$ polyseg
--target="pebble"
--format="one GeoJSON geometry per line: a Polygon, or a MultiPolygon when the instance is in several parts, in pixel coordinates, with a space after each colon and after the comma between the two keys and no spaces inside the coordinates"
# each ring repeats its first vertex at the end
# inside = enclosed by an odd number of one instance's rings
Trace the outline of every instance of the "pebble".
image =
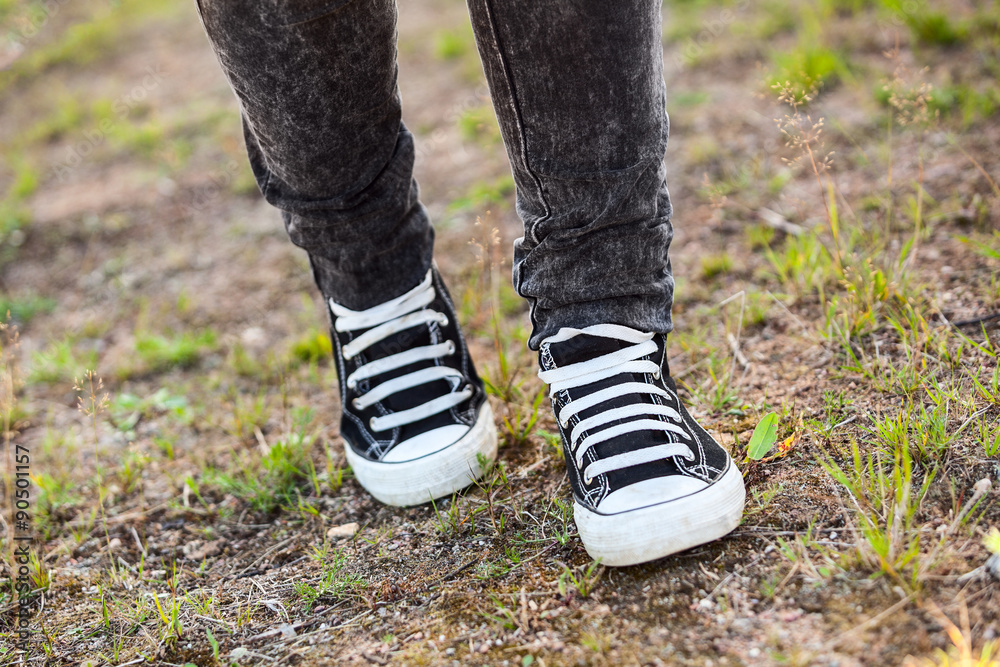
{"type": "Polygon", "coordinates": [[[331,527],[326,534],[328,538],[334,540],[353,537],[359,531],[359,524],[355,522],[351,522],[343,525],[331,527]]]}

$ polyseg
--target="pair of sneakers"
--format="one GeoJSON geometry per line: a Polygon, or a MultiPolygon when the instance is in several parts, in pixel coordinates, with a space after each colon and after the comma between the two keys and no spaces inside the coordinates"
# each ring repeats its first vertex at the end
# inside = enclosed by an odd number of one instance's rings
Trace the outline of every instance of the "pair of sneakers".
{"type": "MultiPolygon", "coordinates": [[[[561,433],[567,469],[574,496],[574,518],[587,553],[605,565],[624,566],[653,560],[724,536],[740,523],[745,495],[742,477],[725,450],[694,421],[681,403],[667,366],[665,337],[610,323],[578,329],[564,328],[541,343],[539,377],[549,386],[551,403],[561,433]]],[[[349,463],[362,486],[383,503],[401,506],[421,504],[468,486],[481,474],[481,460],[497,457],[497,434],[490,406],[458,325],[453,304],[437,270],[433,267],[419,286],[401,296],[364,311],[351,311],[328,298],[343,409],[341,430],[349,463]]]]}

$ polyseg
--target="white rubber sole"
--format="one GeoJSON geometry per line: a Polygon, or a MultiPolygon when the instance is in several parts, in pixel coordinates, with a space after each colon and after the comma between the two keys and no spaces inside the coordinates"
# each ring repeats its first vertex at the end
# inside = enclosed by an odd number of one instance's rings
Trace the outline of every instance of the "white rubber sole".
{"type": "Polygon", "coordinates": [[[422,504],[450,494],[471,484],[482,474],[479,461],[480,454],[492,461],[496,458],[498,448],[497,433],[492,411],[488,402],[484,402],[475,424],[459,441],[441,450],[413,460],[387,463],[369,460],[357,454],[349,445],[345,446],[347,460],[359,482],[371,495],[384,504],[396,506],[408,506],[422,504]]]}
{"type": "Polygon", "coordinates": [[[721,479],[707,488],[677,499],[629,511],[612,514],[599,514],[574,502],[574,518],[582,541],[590,557],[608,566],[628,566],[655,560],[720,538],[735,529],[741,522],[745,499],[745,489],[740,471],[732,463],[721,479]]]}

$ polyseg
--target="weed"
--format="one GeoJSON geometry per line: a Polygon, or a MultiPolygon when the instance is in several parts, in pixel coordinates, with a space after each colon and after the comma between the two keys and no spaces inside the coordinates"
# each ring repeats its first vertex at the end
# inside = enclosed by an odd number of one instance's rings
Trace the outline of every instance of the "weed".
{"type": "Polygon", "coordinates": [[[702,276],[707,280],[731,272],[733,265],[733,261],[731,257],[728,253],[723,252],[718,254],[707,255],[702,258],[701,264],[702,276]]]}
{"type": "Polygon", "coordinates": [[[442,30],[437,33],[434,38],[434,50],[437,57],[443,60],[453,60],[461,58],[470,52],[474,47],[471,32],[463,30],[442,30]]]}
{"type": "Polygon", "coordinates": [[[37,507],[37,519],[45,521],[52,521],[63,512],[77,504],[82,499],[72,488],[67,479],[57,479],[43,472],[31,477],[38,491],[38,495],[36,499],[37,507]]]}
{"type": "Polygon", "coordinates": [[[843,467],[824,455],[820,455],[820,464],[848,493],[853,505],[852,515],[859,522],[858,559],[867,567],[883,573],[899,583],[916,589],[921,581],[920,555],[920,528],[916,520],[916,514],[935,476],[935,470],[926,472],[921,482],[915,471],[904,418],[901,413],[877,423],[873,433],[877,438],[875,451],[867,456],[862,454],[856,439],[851,439],[849,464],[843,467]]]}
{"type": "Polygon", "coordinates": [[[557,587],[561,596],[566,597],[570,583],[581,597],[586,598],[593,592],[605,568],[601,566],[599,560],[595,560],[587,565],[572,569],[565,565],[561,565],[563,569],[557,580],[557,587]]]}
{"type": "Polygon", "coordinates": [[[291,355],[293,359],[309,364],[329,362],[332,355],[332,342],[328,334],[315,328],[311,328],[303,336],[293,342],[291,348],[291,355]]]}
{"type": "Polygon", "coordinates": [[[977,423],[976,440],[983,448],[985,455],[990,458],[1000,455],[1000,424],[994,419],[990,419],[980,418],[977,423]]]}
{"type": "Polygon", "coordinates": [[[497,178],[492,181],[484,181],[473,184],[465,194],[454,199],[447,210],[452,213],[467,210],[482,210],[503,203],[514,191],[514,182],[512,176],[506,175],[497,178]]]}
{"type": "MultiPolygon", "coordinates": [[[[135,350],[140,362],[139,370],[149,373],[157,373],[174,368],[189,368],[194,366],[204,354],[214,349],[217,337],[213,330],[204,330],[198,333],[182,333],[168,336],[164,336],[148,333],[140,333],[135,339],[135,350]]],[[[138,371],[134,369],[124,375],[127,376],[138,371]]]]}
{"type": "Polygon", "coordinates": [[[1000,366],[996,366],[993,370],[984,380],[980,381],[980,375],[983,369],[980,367],[975,370],[971,377],[972,382],[976,393],[986,402],[993,405],[1000,405],[1000,366]]]}
{"type": "Polygon", "coordinates": [[[502,419],[506,433],[507,444],[516,447],[526,442],[540,415],[540,409],[546,394],[546,387],[540,387],[531,404],[529,413],[525,415],[520,409],[515,408],[512,419],[505,414],[502,419]]]}
{"type": "Polygon", "coordinates": [[[700,385],[693,385],[681,380],[682,384],[706,410],[714,414],[724,413],[739,402],[739,396],[732,384],[732,369],[720,371],[710,367],[708,371],[708,378],[700,385]]]}
{"type": "Polygon", "coordinates": [[[0,294],[0,318],[8,313],[11,319],[22,324],[28,324],[36,315],[51,313],[58,304],[54,299],[29,294],[18,298],[0,294]]]}
{"type": "Polygon", "coordinates": [[[823,87],[828,87],[838,80],[851,78],[846,55],[816,44],[799,46],[788,52],[776,54],[773,58],[775,70],[768,83],[772,87],[779,84],[785,86],[796,99],[806,103],[812,100],[811,92],[823,87]]]}
{"type": "Polygon", "coordinates": [[[489,593],[489,598],[494,605],[495,609],[493,613],[480,612],[481,616],[492,621],[504,629],[511,631],[516,629],[520,626],[516,613],[516,604],[514,609],[509,608],[501,601],[499,596],[493,593],[489,593]]]}
{"type": "Polygon", "coordinates": [[[348,574],[343,571],[348,559],[341,549],[331,555],[327,555],[325,547],[314,551],[313,558],[321,564],[322,570],[319,578],[314,585],[303,581],[294,582],[294,590],[303,600],[305,611],[309,612],[319,599],[334,601],[355,593],[366,587],[366,581],[359,576],[348,574]]]}
{"type": "Polygon", "coordinates": [[[98,353],[92,349],[85,349],[82,344],[67,339],[50,344],[46,349],[33,353],[28,378],[28,382],[48,383],[52,384],[69,381],[84,374],[87,369],[94,368],[97,364],[98,353]]]}
{"type": "Polygon", "coordinates": [[[205,484],[250,503],[253,509],[269,513],[281,505],[297,507],[297,494],[302,483],[314,479],[314,468],[309,455],[315,436],[307,431],[314,417],[311,410],[300,410],[294,417],[292,430],[273,444],[262,443],[263,452],[259,459],[244,456],[234,471],[228,473],[210,468],[203,477],[205,484]]]}
{"type": "Polygon", "coordinates": [[[141,419],[155,416],[161,414],[167,414],[182,424],[190,422],[191,416],[187,400],[184,396],[172,395],[167,387],[162,387],[151,395],[144,398],[128,393],[119,394],[110,402],[110,413],[119,430],[126,432],[132,431],[141,419]]]}
{"type": "Polygon", "coordinates": [[[60,37],[40,48],[33,49],[13,64],[4,80],[1,90],[21,80],[36,76],[55,66],[69,63],[81,67],[115,52],[115,46],[123,43],[122,36],[126,28],[139,21],[157,21],[176,11],[176,5],[164,0],[137,0],[120,6],[108,6],[84,22],[70,25],[60,37]]]}
{"type": "Polygon", "coordinates": [[[488,104],[463,111],[457,120],[458,127],[461,135],[467,141],[474,141],[486,146],[498,145],[501,141],[499,128],[492,107],[488,104]]]}

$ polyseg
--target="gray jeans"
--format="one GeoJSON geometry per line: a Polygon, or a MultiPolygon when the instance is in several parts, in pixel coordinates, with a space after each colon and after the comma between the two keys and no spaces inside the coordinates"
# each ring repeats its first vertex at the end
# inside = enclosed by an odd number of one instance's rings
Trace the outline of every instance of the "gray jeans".
{"type": "MultiPolygon", "coordinates": [[[[669,332],[673,285],[668,254],[671,209],[662,162],[668,135],[662,64],[660,0],[468,0],[473,27],[515,180],[517,211],[524,224],[524,236],[514,244],[513,285],[531,303],[532,348],[561,327],[616,323],[646,331],[669,332]]],[[[432,258],[433,231],[413,178],[414,138],[402,123],[397,85],[395,0],[198,0],[203,23],[224,71],[240,101],[249,158],[263,196],[281,211],[292,242],[308,251],[320,291],[351,309],[364,309],[407,291],[423,279],[432,258]]]]}

